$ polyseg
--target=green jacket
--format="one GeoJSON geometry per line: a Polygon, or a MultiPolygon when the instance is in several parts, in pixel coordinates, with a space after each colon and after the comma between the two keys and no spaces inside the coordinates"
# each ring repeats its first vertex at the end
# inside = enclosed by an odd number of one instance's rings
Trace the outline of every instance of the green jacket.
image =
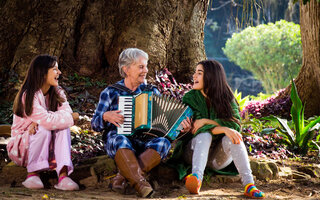
{"type": "MultiPolygon", "coordinates": [[[[205,98],[199,90],[192,90],[184,95],[183,99],[183,103],[187,104],[191,108],[193,112],[193,120],[201,119],[203,118],[210,119],[215,121],[222,126],[228,127],[238,131],[240,131],[240,126],[236,122],[223,120],[218,118],[216,112],[213,110],[208,110],[205,98]]],[[[190,132],[187,136],[185,136],[179,141],[177,143],[174,149],[173,153],[171,157],[167,162],[167,163],[178,170],[180,180],[186,175],[187,175],[187,171],[192,167],[183,161],[182,155],[186,146],[192,137],[200,133],[207,132],[211,132],[212,127],[213,128],[217,126],[211,124],[209,125],[204,125],[203,127],[199,128],[197,132],[193,136],[190,132]]],[[[214,173],[234,175],[238,173],[232,163],[232,166],[225,170],[212,170],[208,172],[214,173]]],[[[240,116],[238,106],[235,101],[231,101],[231,106],[234,112],[233,116],[240,121],[240,116]]],[[[218,135],[213,135],[213,141],[219,139],[223,134],[218,135]]]]}
{"type": "MultiPolygon", "coordinates": [[[[213,110],[208,110],[205,98],[200,91],[201,90],[192,90],[190,91],[184,95],[183,99],[183,103],[187,104],[192,110],[193,112],[193,120],[201,119],[203,118],[210,119],[215,121],[222,126],[234,129],[235,130],[240,131],[240,127],[237,123],[232,121],[228,121],[221,119],[217,118],[217,113],[213,110]]],[[[233,116],[240,121],[241,120],[239,112],[239,108],[235,101],[231,101],[231,106],[234,112],[233,116]]],[[[198,130],[195,135],[199,133],[206,132],[211,132],[210,130],[215,127],[217,126],[215,125],[206,125],[198,129],[198,130]]]]}

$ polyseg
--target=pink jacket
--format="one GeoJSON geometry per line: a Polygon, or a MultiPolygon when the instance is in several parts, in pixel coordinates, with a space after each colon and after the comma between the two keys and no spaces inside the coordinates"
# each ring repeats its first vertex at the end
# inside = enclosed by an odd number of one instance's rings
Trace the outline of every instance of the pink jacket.
{"type": "MultiPolygon", "coordinates": [[[[11,129],[11,139],[7,145],[8,157],[18,165],[26,167],[28,163],[29,134],[28,130],[29,126],[34,122],[43,127],[49,130],[65,129],[75,125],[71,114],[72,110],[69,105],[68,101],[66,101],[59,107],[57,111],[53,112],[48,110],[48,102],[46,98],[43,94],[41,90],[35,93],[33,104],[33,110],[31,116],[26,116],[22,118],[16,115],[13,115],[13,123],[11,129]]],[[[66,97],[62,89],[59,87],[58,92],[60,96],[66,99],[66,97]]],[[[23,94],[23,103],[25,97],[23,94]]]]}

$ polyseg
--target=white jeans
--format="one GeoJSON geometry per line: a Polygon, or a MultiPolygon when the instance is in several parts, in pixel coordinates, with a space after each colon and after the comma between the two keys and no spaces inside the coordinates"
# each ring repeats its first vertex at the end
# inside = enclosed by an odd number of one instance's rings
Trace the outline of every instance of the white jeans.
{"type": "Polygon", "coordinates": [[[227,166],[233,161],[240,175],[244,186],[250,183],[254,183],[254,182],[246,148],[243,142],[239,144],[233,144],[229,138],[225,136],[218,142],[214,148],[210,148],[212,141],[212,135],[207,132],[201,133],[196,136],[189,142],[186,154],[184,156],[186,161],[190,164],[192,163],[192,173],[196,173],[202,181],[204,171],[206,166],[218,170],[222,169],[227,166]],[[191,158],[192,156],[192,162],[191,158]]]}

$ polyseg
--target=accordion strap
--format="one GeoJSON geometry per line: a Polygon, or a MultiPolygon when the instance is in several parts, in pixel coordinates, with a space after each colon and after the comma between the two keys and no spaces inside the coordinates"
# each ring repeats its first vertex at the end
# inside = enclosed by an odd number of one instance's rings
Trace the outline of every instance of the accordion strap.
{"type": "MultiPolygon", "coordinates": [[[[109,87],[113,87],[114,88],[128,93],[132,95],[136,95],[137,94],[125,86],[118,83],[116,83],[114,84],[109,86],[109,87]]],[[[143,90],[144,91],[152,91],[155,86],[154,86],[150,84],[148,84],[148,86],[147,84],[143,90]]]]}
{"type": "Polygon", "coordinates": [[[118,83],[116,83],[108,87],[113,87],[114,88],[128,93],[132,95],[133,95],[137,94],[128,88],[118,83]]]}

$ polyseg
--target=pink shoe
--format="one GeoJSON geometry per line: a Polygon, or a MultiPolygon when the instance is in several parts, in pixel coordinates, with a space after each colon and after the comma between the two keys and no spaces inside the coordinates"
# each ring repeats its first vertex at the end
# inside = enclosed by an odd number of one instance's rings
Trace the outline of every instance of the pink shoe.
{"type": "Polygon", "coordinates": [[[44,188],[44,186],[41,180],[38,175],[34,174],[35,175],[29,175],[23,183],[22,181],[22,185],[27,188],[30,189],[40,189],[44,188]]]}
{"type": "Polygon", "coordinates": [[[70,191],[75,190],[79,190],[79,187],[77,183],[76,183],[70,178],[66,176],[62,176],[64,177],[60,177],[59,180],[58,185],[57,183],[54,187],[57,189],[62,190],[68,190],[70,191]]]}

